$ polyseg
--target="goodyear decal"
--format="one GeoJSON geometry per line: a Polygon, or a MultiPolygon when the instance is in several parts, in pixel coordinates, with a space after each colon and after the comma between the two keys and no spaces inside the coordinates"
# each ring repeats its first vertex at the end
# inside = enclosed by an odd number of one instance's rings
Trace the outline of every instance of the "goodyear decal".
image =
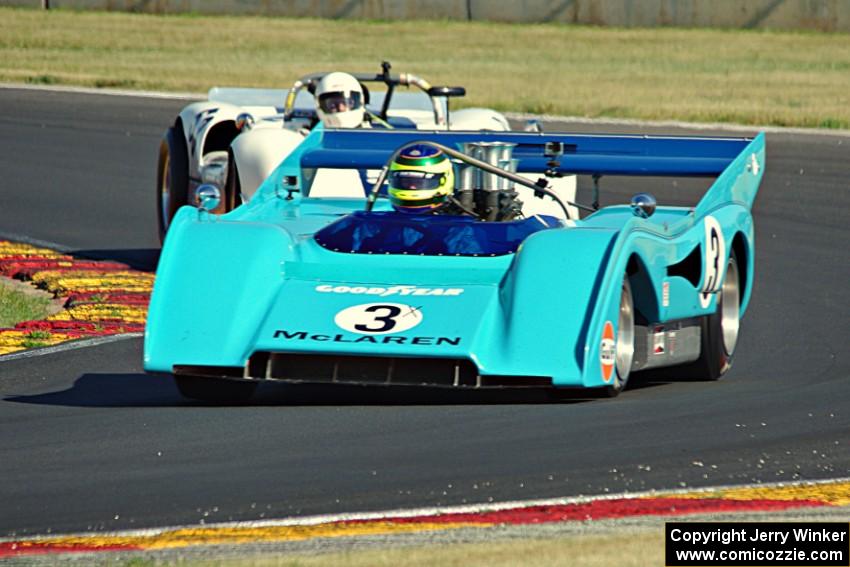
{"type": "Polygon", "coordinates": [[[459,296],[464,292],[464,288],[430,288],[411,285],[398,285],[386,287],[375,286],[327,285],[317,285],[315,291],[322,293],[328,293],[362,295],[372,295],[380,297],[384,297],[396,295],[405,296],[459,296]]]}

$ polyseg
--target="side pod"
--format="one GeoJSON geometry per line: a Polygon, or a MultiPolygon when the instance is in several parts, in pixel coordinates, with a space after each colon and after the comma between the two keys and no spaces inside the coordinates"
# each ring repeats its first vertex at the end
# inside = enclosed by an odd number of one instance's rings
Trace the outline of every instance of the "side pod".
{"type": "Polygon", "coordinates": [[[503,284],[501,297],[506,315],[506,355],[509,359],[529,361],[536,367],[527,373],[552,376],[555,386],[604,386],[595,365],[591,369],[585,362],[594,349],[585,347],[599,341],[590,340],[596,313],[608,310],[608,295],[603,284],[617,234],[617,230],[595,229],[560,229],[537,233],[526,240],[503,284]]]}
{"type": "Polygon", "coordinates": [[[144,368],[150,371],[171,372],[170,361],[180,361],[185,364],[242,365],[247,355],[246,351],[256,331],[256,322],[262,319],[281,286],[283,263],[293,252],[293,239],[285,229],[268,224],[221,221],[217,219],[197,220],[198,211],[185,206],[179,212],[165,242],[151,299],[144,346],[144,368]]]}

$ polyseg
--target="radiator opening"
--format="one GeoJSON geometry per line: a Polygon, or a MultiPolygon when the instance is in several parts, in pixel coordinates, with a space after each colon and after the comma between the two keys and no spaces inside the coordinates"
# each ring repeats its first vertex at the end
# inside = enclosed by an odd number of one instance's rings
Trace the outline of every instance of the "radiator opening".
{"type": "Polygon", "coordinates": [[[250,358],[245,368],[244,377],[254,379],[277,380],[292,382],[391,385],[409,385],[466,388],[493,388],[552,387],[551,377],[529,376],[482,376],[473,362],[466,359],[313,355],[284,353],[256,352],[250,358]]]}

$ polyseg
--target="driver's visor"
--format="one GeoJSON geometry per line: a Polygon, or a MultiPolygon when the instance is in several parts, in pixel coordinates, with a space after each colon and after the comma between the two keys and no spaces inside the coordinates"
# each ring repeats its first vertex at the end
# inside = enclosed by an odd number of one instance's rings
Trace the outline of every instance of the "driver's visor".
{"type": "Polygon", "coordinates": [[[324,112],[330,114],[357,109],[362,106],[362,94],[358,92],[352,92],[347,96],[341,92],[328,92],[320,95],[318,99],[320,109],[324,112]]]}
{"type": "Polygon", "coordinates": [[[389,182],[391,188],[403,190],[422,190],[437,189],[442,185],[445,174],[441,173],[430,173],[412,170],[398,170],[390,172],[389,182]]]}

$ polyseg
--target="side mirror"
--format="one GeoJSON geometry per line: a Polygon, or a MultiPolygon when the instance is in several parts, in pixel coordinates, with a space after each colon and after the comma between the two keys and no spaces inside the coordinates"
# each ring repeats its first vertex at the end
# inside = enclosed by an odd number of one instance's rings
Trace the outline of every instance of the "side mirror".
{"type": "Polygon", "coordinates": [[[436,86],[428,89],[427,93],[433,97],[439,96],[450,97],[460,97],[465,96],[466,92],[465,87],[436,86]]]}
{"type": "Polygon", "coordinates": [[[538,133],[543,132],[542,126],[539,120],[535,119],[530,119],[526,121],[524,128],[524,132],[531,132],[538,133]]]}
{"type": "Polygon", "coordinates": [[[198,209],[205,212],[210,212],[218,207],[221,202],[221,192],[219,188],[210,184],[201,184],[195,191],[195,201],[198,205],[198,209]]]}
{"type": "Polygon", "coordinates": [[[633,213],[637,216],[645,219],[650,217],[655,212],[657,204],[656,198],[652,194],[646,193],[640,193],[633,196],[630,203],[633,213]]]}
{"type": "Polygon", "coordinates": [[[235,120],[235,126],[238,131],[249,130],[254,126],[255,120],[253,116],[249,113],[240,113],[235,120]]]}

